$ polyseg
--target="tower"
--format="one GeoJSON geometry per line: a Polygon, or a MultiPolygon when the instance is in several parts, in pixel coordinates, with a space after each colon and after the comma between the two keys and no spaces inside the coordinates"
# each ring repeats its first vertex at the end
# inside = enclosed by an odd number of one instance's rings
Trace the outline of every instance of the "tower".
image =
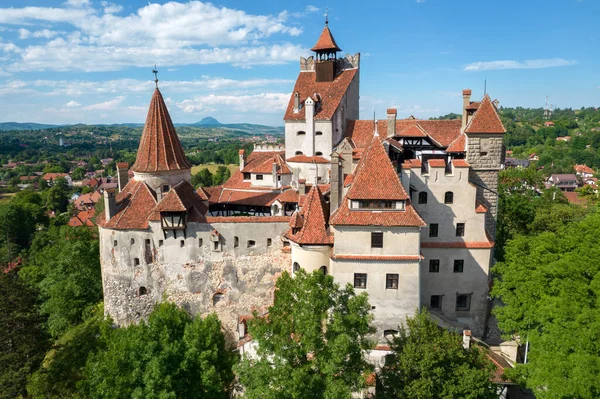
{"type": "Polygon", "coordinates": [[[336,68],[337,52],[341,50],[336,43],[328,26],[328,20],[326,17],[325,26],[316,44],[310,49],[316,53],[315,59],[316,61],[315,67],[316,75],[316,82],[332,82],[336,75],[336,68]]]}

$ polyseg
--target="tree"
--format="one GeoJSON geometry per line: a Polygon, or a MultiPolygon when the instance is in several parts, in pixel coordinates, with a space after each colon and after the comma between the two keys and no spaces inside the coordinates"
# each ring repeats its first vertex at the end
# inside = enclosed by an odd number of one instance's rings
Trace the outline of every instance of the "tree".
{"type": "Polygon", "coordinates": [[[98,241],[93,232],[86,228],[73,228],[65,226],[52,228],[47,232],[39,232],[32,243],[29,258],[21,271],[21,275],[26,282],[40,290],[42,300],[41,313],[48,315],[48,328],[53,337],[59,337],[69,329],[82,321],[85,317],[102,298],[102,284],[99,257],[99,246],[98,241]]]}
{"type": "Polygon", "coordinates": [[[229,170],[227,166],[219,165],[217,169],[216,173],[213,177],[213,180],[212,185],[219,185],[226,181],[230,176],[231,175],[229,170]]]}
{"type": "Polygon", "coordinates": [[[199,172],[192,176],[192,182],[191,180],[192,185],[196,188],[201,187],[208,187],[213,185],[213,177],[212,173],[207,169],[209,168],[202,168],[199,172]]]}
{"type": "Polygon", "coordinates": [[[374,331],[370,324],[372,318],[366,293],[357,296],[350,285],[341,288],[333,282],[333,278],[318,271],[308,275],[301,269],[293,279],[286,271],[277,281],[274,304],[269,309],[267,317],[260,317],[255,313],[248,326],[250,334],[258,345],[256,357],[245,357],[237,370],[247,398],[350,398],[352,393],[364,387],[364,375],[371,369],[363,357],[363,351],[372,347],[366,336],[374,331]]]}
{"type": "Polygon", "coordinates": [[[596,335],[600,328],[600,230],[600,214],[592,213],[579,221],[575,221],[552,232],[543,232],[537,235],[519,236],[507,244],[505,260],[492,268],[497,277],[491,294],[502,300],[504,306],[498,307],[494,311],[501,329],[507,334],[517,334],[523,342],[528,339],[530,349],[527,365],[518,365],[515,371],[525,385],[534,390],[537,398],[595,398],[600,396],[600,345],[596,335]]]}
{"type": "Polygon", "coordinates": [[[101,344],[105,347],[89,356],[84,372],[84,379],[77,385],[84,397],[117,399],[122,398],[208,398],[213,399],[228,398],[233,378],[232,366],[235,360],[231,351],[227,350],[220,323],[216,315],[210,315],[203,319],[199,317],[193,318],[183,310],[170,303],[163,303],[156,307],[146,322],[124,328],[113,329],[108,322],[102,326],[101,344]]]}
{"type": "Polygon", "coordinates": [[[44,357],[44,354],[49,347],[49,338],[44,329],[45,321],[38,311],[37,294],[36,290],[29,287],[20,280],[16,270],[9,271],[0,266],[0,389],[0,398],[11,398],[26,394],[25,387],[27,376],[38,368],[44,357]]]}
{"type": "Polygon", "coordinates": [[[62,178],[55,179],[53,186],[45,192],[46,198],[46,207],[58,213],[66,212],[67,208],[69,202],[70,194],[68,186],[66,180],[62,178]]]}
{"type": "Polygon", "coordinates": [[[474,399],[497,398],[496,389],[490,382],[493,366],[482,351],[475,347],[466,350],[462,344],[462,336],[441,328],[430,318],[428,311],[415,312],[414,317],[406,317],[406,324],[400,326],[399,334],[391,340],[390,344],[393,354],[386,358],[386,363],[380,374],[380,384],[377,390],[377,397],[384,398],[430,399],[437,398],[470,398],[474,399]]]}
{"type": "Polygon", "coordinates": [[[78,167],[74,169],[72,175],[73,180],[83,180],[85,177],[86,170],[85,169],[81,167],[78,167]]]}

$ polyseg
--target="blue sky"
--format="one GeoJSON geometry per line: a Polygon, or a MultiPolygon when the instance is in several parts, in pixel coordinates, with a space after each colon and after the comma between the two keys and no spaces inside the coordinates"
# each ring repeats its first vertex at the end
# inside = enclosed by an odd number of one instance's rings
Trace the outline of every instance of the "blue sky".
{"type": "Polygon", "coordinates": [[[194,122],[210,115],[225,123],[242,122],[282,125],[283,112],[299,70],[299,56],[308,56],[324,25],[324,8],[329,7],[330,28],[343,53],[361,53],[361,118],[371,118],[374,109],[382,117],[387,107],[398,107],[399,118],[413,115],[422,118],[460,111],[462,88],[472,88],[474,97],[482,97],[485,78],[489,94],[506,106],[542,107],[546,96],[558,107],[600,106],[600,31],[597,24],[600,0],[420,0],[356,1],[338,0],[298,2],[268,0],[203,2],[178,0],[173,2],[74,0],[0,0],[0,121],[60,123],[106,123],[143,122],[154,85],[151,70],[157,64],[161,89],[175,122],[194,122]]]}

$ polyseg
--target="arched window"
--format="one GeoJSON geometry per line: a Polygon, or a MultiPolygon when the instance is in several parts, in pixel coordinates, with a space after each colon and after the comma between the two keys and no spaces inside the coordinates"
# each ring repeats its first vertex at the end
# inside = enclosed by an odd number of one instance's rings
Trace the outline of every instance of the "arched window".
{"type": "Polygon", "coordinates": [[[300,266],[298,262],[294,262],[293,265],[293,271],[294,273],[298,271],[300,268],[300,266]]]}
{"type": "Polygon", "coordinates": [[[234,237],[234,248],[240,247],[239,246],[239,237],[235,236],[234,237]]]}
{"type": "Polygon", "coordinates": [[[130,239],[130,244],[133,245],[135,244],[135,239],[133,238],[130,239]]]}
{"type": "Polygon", "coordinates": [[[138,291],[139,296],[142,296],[147,294],[147,289],[143,286],[141,286],[138,291]]]}
{"type": "Polygon", "coordinates": [[[453,192],[449,191],[445,193],[444,202],[446,204],[452,204],[453,202],[453,192]]]}
{"type": "Polygon", "coordinates": [[[317,156],[322,156],[323,154],[323,153],[318,151],[314,154],[317,156]]]}
{"type": "Polygon", "coordinates": [[[295,155],[303,155],[303,152],[301,151],[297,151],[296,150],[295,155]]]}
{"type": "Polygon", "coordinates": [[[306,134],[305,131],[299,131],[298,130],[297,135],[305,135],[306,134]]]}
{"type": "Polygon", "coordinates": [[[318,269],[325,275],[327,275],[327,267],[323,265],[324,266],[322,266],[318,269]]]}
{"type": "Polygon", "coordinates": [[[421,192],[419,192],[418,199],[418,203],[421,204],[427,204],[427,192],[423,191],[421,192]]]}

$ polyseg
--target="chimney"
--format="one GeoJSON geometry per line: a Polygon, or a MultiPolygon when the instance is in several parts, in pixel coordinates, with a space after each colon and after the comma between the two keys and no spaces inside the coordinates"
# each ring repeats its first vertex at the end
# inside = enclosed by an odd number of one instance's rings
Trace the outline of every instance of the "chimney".
{"type": "Polygon", "coordinates": [[[465,131],[464,130],[466,127],[468,122],[467,117],[468,119],[467,112],[467,108],[470,104],[471,94],[472,94],[471,89],[465,89],[462,91],[463,101],[462,123],[462,125],[461,130],[465,131]]]}
{"type": "Polygon", "coordinates": [[[244,169],[245,167],[245,151],[244,149],[240,149],[239,152],[239,169],[240,171],[244,169]]]}
{"type": "Polygon", "coordinates": [[[104,193],[105,219],[106,221],[110,220],[116,213],[116,202],[115,193],[113,189],[107,189],[103,191],[105,192],[104,193]]]}
{"type": "Polygon", "coordinates": [[[307,148],[308,150],[306,154],[308,156],[314,156],[314,146],[315,142],[314,129],[314,100],[309,96],[305,101],[305,113],[306,135],[306,139],[304,140],[309,140],[307,148]]]}
{"type": "Polygon", "coordinates": [[[469,349],[470,348],[471,334],[471,330],[463,330],[463,346],[465,349],[469,349]]]}
{"type": "Polygon", "coordinates": [[[278,180],[277,179],[277,164],[278,163],[274,162],[272,164],[272,174],[273,184],[274,188],[277,188],[279,184],[278,180]]]}
{"type": "Polygon", "coordinates": [[[128,183],[128,163],[126,162],[119,162],[118,164],[117,162],[117,168],[118,186],[120,193],[128,183]]]}
{"type": "Polygon", "coordinates": [[[315,161],[313,161],[309,168],[308,178],[309,180],[312,185],[317,185],[318,183],[318,167],[315,161]]]}
{"type": "Polygon", "coordinates": [[[340,203],[342,194],[343,185],[342,176],[342,165],[338,152],[333,152],[331,156],[331,176],[330,211],[331,214],[337,209],[340,203]]]}
{"type": "Polygon", "coordinates": [[[394,108],[391,108],[387,109],[387,117],[388,121],[387,130],[387,138],[395,136],[396,132],[396,126],[397,110],[394,108]]]}
{"type": "Polygon", "coordinates": [[[299,179],[299,194],[302,195],[306,194],[306,179],[299,179]]]}
{"type": "Polygon", "coordinates": [[[299,93],[295,91],[294,95],[293,112],[295,113],[299,112],[300,106],[300,102],[299,93]]]}

